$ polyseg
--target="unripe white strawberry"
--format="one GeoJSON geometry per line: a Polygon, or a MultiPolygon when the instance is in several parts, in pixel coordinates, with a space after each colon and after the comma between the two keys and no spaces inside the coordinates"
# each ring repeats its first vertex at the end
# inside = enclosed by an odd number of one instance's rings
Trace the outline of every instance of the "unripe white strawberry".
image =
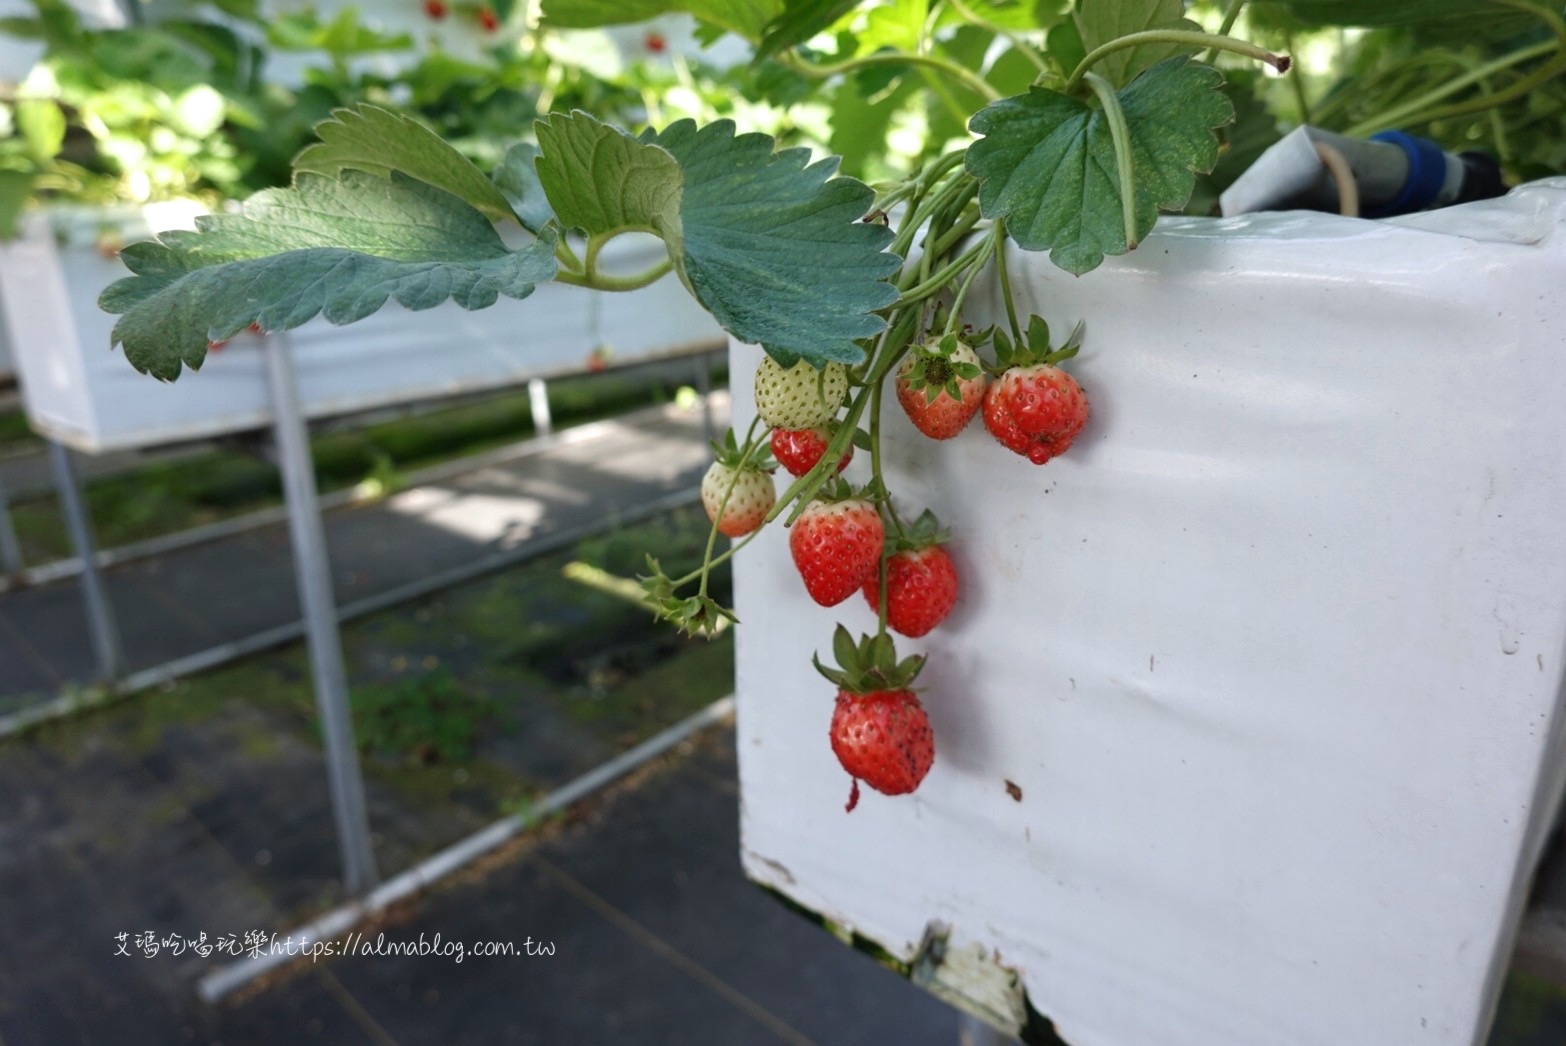
{"type": "Polygon", "coordinates": [[[738,468],[719,459],[713,462],[704,476],[700,489],[701,499],[709,518],[715,521],[720,532],[730,537],[740,537],[757,529],[775,503],[775,491],[770,473],[753,466],[738,468]]]}
{"type": "Polygon", "coordinates": [[[769,356],[764,358],[755,375],[755,400],[758,414],[770,427],[791,430],[806,429],[824,425],[836,415],[848,392],[847,370],[842,363],[830,362],[819,370],[802,360],[787,370],[769,356]]]}

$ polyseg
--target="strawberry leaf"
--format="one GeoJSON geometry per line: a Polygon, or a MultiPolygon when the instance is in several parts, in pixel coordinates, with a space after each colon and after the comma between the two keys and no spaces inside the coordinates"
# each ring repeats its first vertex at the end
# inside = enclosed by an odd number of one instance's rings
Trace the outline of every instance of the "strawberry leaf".
{"type": "Polygon", "coordinates": [[[738,34],[752,41],[760,40],[765,29],[783,10],[783,0],[544,0],[541,11],[547,28],[591,28],[644,21],[670,12],[686,12],[706,23],[738,34]]]}
{"type": "Polygon", "coordinates": [[[595,236],[632,228],[656,230],[669,244],[672,253],[679,249],[681,236],[680,207],[684,176],[677,161],[668,152],[646,144],[582,112],[553,115],[535,124],[542,156],[537,161],[537,175],[558,219],[565,227],[578,229],[595,236]]]}
{"type": "Polygon", "coordinates": [[[756,60],[764,59],[780,51],[804,42],[832,25],[840,18],[858,6],[859,0],[784,0],[782,12],[766,28],[765,34],[756,50],[756,60]]]}
{"type": "Polygon", "coordinates": [[[333,118],[317,124],[314,131],[321,140],[304,148],[294,160],[295,173],[311,172],[337,179],[347,170],[365,171],[388,178],[393,170],[438,187],[463,199],[493,221],[516,217],[506,195],[467,158],[418,121],[367,104],[356,108],[334,110],[333,118]]]}
{"type": "Polygon", "coordinates": [[[449,299],[466,309],[487,308],[501,295],[522,299],[555,273],[553,233],[516,252],[508,250],[484,215],[454,195],[394,172],[389,179],[361,171],[345,171],[340,182],[306,172],[291,189],[269,190],[250,198],[240,213],[199,218],[197,232],[167,232],[159,240],[129,245],[120,255],[134,275],[111,284],[100,297],[100,308],[121,315],[111,334],[136,369],[172,382],[184,366],[200,368],[209,342],[228,339],[254,323],[266,330],[290,330],[321,314],[331,323],[346,324],[371,315],[392,298],[409,309],[429,309],[449,299]]]}
{"type": "MultiPolygon", "coordinates": [[[[1103,111],[1075,98],[1035,86],[1027,94],[992,103],[973,117],[971,129],[985,136],[968,149],[966,169],[981,181],[980,208],[986,218],[1006,218],[1009,235],[1025,250],[1050,250],[1052,262],[1077,275],[1097,267],[1106,255],[1126,253],[1127,246],[1114,145],[1103,111]]],[[[1161,208],[1181,208],[1192,193],[1195,172],[1211,170],[1219,152],[1213,131],[1233,119],[1233,106],[1219,90],[1223,75],[1183,56],[1168,59],[1143,73],[1117,93],[1129,128],[1135,179],[1134,217],[1139,239],[1152,229],[1161,208]]]]}
{"type": "Polygon", "coordinates": [[[537,235],[555,217],[534,165],[540,154],[539,147],[531,143],[521,143],[511,147],[493,174],[494,184],[506,198],[522,226],[537,235]]]}
{"type": "Polygon", "coordinates": [[[886,322],[874,312],[895,302],[899,294],[887,279],[901,268],[902,260],[885,250],[894,236],[886,226],[860,221],[873,203],[874,191],[857,180],[837,176],[835,158],[811,163],[809,149],[797,148],[774,152],[774,139],[760,134],[735,135],[733,121],[721,120],[698,129],[692,120],[683,120],[650,139],[678,159],[686,181],[681,213],[685,244],[675,263],[688,288],[726,330],[743,340],[761,344],[781,365],[791,366],[802,358],[818,368],[833,360],[857,365],[865,356],[857,341],[880,334],[886,322]]]}
{"type": "MultiPolygon", "coordinates": [[[[1085,0],[1072,15],[1085,53],[1120,37],[1151,29],[1201,30],[1201,26],[1184,17],[1185,0],[1119,0],[1109,3],[1098,0],[1085,0]]],[[[1117,87],[1127,84],[1141,71],[1173,56],[1195,50],[1189,45],[1160,43],[1143,45],[1112,52],[1096,62],[1093,69],[1117,87]]]]}
{"type": "Polygon", "coordinates": [[[637,139],[582,112],[553,116],[537,125],[542,152],[537,174],[561,222],[598,236],[632,228],[653,230],[665,240],[680,279],[726,330],[741,340],[760,344],[785,367],[804,359],[817,368],[832,360],[858,364],[865,354],[856,341],[881,333],[886,323],[875,312],[896,300],[897,292],[885,279],[900,267],[900,260],[884,251],[893,236],[888,228],[859,221],[872,203],[873,191],[856,180],[836,176],[833,160],[810,163],[808,149],[774,150],[774,139],[760,134],[735,135],[732,121],[719,121],[699,129],[689,119],[637,139]]]}

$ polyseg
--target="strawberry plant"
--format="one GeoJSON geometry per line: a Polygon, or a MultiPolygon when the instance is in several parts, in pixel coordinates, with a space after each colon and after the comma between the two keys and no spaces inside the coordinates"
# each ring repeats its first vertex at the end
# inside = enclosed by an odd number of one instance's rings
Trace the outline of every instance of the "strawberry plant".
{"type": "MultiPolygon", "coordinates": [[[[1078,276],[1138,246],[1163,211],[1182,209],[1222,159],[1276,133],[1258,100],[1271,89],[1244,62],[1286,73],[1291,59],[1233,35],[1244,0],[1207,11],[1214,32],[1187,18],[1182,0],[968,0],[721,0],[544,0],[545,26],[583,28],[689,11],[714,35],[734,33],[752,45],[758,85],[814,83],[833,101],[831,140],[855,171],[889,170],[872,185],[840,173],[839,162],[720,120],[624,130],[583,111],[549,113],[487,173],[421,123],[381,108],[340,109],[296,159],[292,186],[257,194],[238,211],[204,218],[198,230],[127,247],[121,255],[133,274],[105,291],[101,306],[120,316],[113,335],[133,367],[166,381],[199,367],[209,347],[253,325],[284,331],[317,317],[349,324],[393,301],[414,310],[452,301],[469,310],[527,297],[547,279],[608,291],[636,289],[672,273],[732,336],[766,350],[754,379],[758,415],[741,440],[731,432],[701,491],[714,525],[702,567],[675,579],[652,562],[644,586],[658,613],[690,632],[710,631],[735,615],[707,594],[710,572],[773,521],[790,527],[790,547],[811,598],[830,607],[861,591],[880,612],[877,633],[856,643],[839,625],[836,669],[821,669],[840,688],[829,741],[850,776],[890,795],[914,790],[934,761],[934,736],[911,684],[923,657],[896,661],[889,629],[917,638],[940,626],[957,602],[957,573],[926,515],[911,523],[881,474],[881,426],[885,385],[929,437],[957,439],[982,403],[986,427],[1002,446],[1038,466],[1067,451],[1089,423],[1089,397],[1062,365],[1085,343],[1080,328],[1058,349],[1040,318],[1018,316],[1006,270],[1007,249],[1046,252],[1056,266],[1078,276]],[[640,274],[606,273],[598,264],[605,243],[632,230],[661,237],[668,257],[640,274]],[[889,169],[894,125],[914,105],[924,105],[924,132],[904,169],[889,169]],[[964,307],[981,277],[1000,288],[1005,322],[976,331],[964,307]],[[856,444],[868,452],[871,482],[852,491],[837,476],[856,444]],[[765,468],[770,446],[794,478],[777,493],[765,468]],[[719,552],[717,535],[748,536],[719,552]]],[[[1382,85],[1394,108],[1442,134],[1468,135],[1476,118],[1503,126],[1526,95],[1550,96],[1566,66],[1566,24],[1543,0],[1412,0],[1394,5],[1414,41],[1480,26],[1505,55],[1454,63],[1452,79],[1437,89],[1382,85]]],[[[1285,39],[1313,22],[1353,21],[1362,6],[1329,0],[1280,0],[1262,7],[1253,24],[1285,39]]],[[[1342,95],[1329,95],[1319,108],[1371,119],[1342,95]]],[[[1369,67],[1348,76],[1381,85],[1369,67]]]]}

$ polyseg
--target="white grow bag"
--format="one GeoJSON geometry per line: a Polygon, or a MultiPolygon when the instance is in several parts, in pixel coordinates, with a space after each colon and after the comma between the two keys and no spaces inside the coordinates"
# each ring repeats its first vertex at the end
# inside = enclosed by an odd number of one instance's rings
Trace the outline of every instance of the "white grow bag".
{"type": "MultiPolygon", "coordinates": [[[[608,294],[547,282],[522,302],[503,298],[492,308],[469,312],[452,303],[416,313],[392,303],[365,320],[341,328],[317,319],[290,333],[304,412],[314,418],[524,382],[530,378],[584,371],[595,348],[607,345],[617,363],[677,354],[717,343],[724,332],[671,275],[635,292],[608,294]]],[[[59,245],[50,222],[35,215],[19,240],[0,244],[0,302],[29,420],[35,430],[88,453],[162,444],[261,427],[271,419],[261,339],[244,334],[208,357],[199,374],[166,385],[134,371],[121,351],[109,349],[114,317],[97,308],[103,288],[130,273],[114,255],[97,250],[83,222],[56,222],[68,242],[59,245]]],[[[609,244],[599,257],[606,271],[634,274],[664,258],[664,246],[652,238],[624,237],[609,244]]],[[[189,225],[191,213],[152,210],[148,218],[154,230],[189,225]]],[[[149,225],[129,223],[123,233],[126,242],[146,238],[149,225]]]]}
{"type": "MultiPolygon", "coordinates": [[[[738,557],[738,684],[744,863],[750,876],[910,961],[933,922],[951,931],[937,979],[995,1018],[1016,1018],[1010,973],[1070,1046],[1319,1046],[1478,1043],[1488,1026],[1530,876],[1560,795],[1563,653],[1566,649],[1566,179],[1529,185],[1506,198],[1388,223],[1291,212],[1230,219],[1166,219],[1136,252],[1075,279],[1035,254],[1013,256],[1023,312],[1039,311],[1060,334],[1085,320],[1085,351],[1071,366],[1091,397],[1093,420],[1069,454],[1037,469],[974,427],[946,445],[920,438],[889,400],[885,426],[889,484],[910,516],[929,505],[953,531],[965,595],[947,625],[898,649],[931,656],[920,683],[936,732],[936,765],[915,796],[891,799],[869,791],[852,815],[843,810],[850,783],[826,743],[834,690],[809,665],[813,651],[828,657],[834,620],[870,632],[875,618],[860,599],[826,611],[806,597],[777,527],[738,557]]],[[[748,382],[736,380],[736,425],[749,421],[748,382]]],[[[737,346],[733,373],[749,374],[760,354],[737,346]]],[[[993,293],[979,324],[1001,317],[993,293]]]]}

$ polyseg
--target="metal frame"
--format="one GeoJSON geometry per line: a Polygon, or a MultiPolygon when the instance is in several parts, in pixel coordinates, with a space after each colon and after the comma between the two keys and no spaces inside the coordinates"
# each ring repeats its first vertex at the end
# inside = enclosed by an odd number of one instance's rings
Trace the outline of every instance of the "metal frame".
{"type": "MultiPolygon", "coordinates": [[[[299,595],[325,743],[326,763],[346,892],[355,897],[364,894],[379,882],[348,698],[348,688],[330,568],[306,424],[300,408],[291,346],[285,335],[268,335],[265,350],[274,417],[273,430],[284,489],[299,595]]],[[[87,566],[83,576],[96,575],[96,566],[87,566]]],[[[83,553],[84,564],[91,564],[90,552],[83,553]]]]}
{"type": "Polygon", "coordinates": [[[83,565],[80,577],[91,639],[100,680],[112,681],[122,673],[123,658],[116,620],[97,563],[92,527],[71,452],[65,445],[50,440],[48,448],[62,510],[72,546],[83,565]]]}

